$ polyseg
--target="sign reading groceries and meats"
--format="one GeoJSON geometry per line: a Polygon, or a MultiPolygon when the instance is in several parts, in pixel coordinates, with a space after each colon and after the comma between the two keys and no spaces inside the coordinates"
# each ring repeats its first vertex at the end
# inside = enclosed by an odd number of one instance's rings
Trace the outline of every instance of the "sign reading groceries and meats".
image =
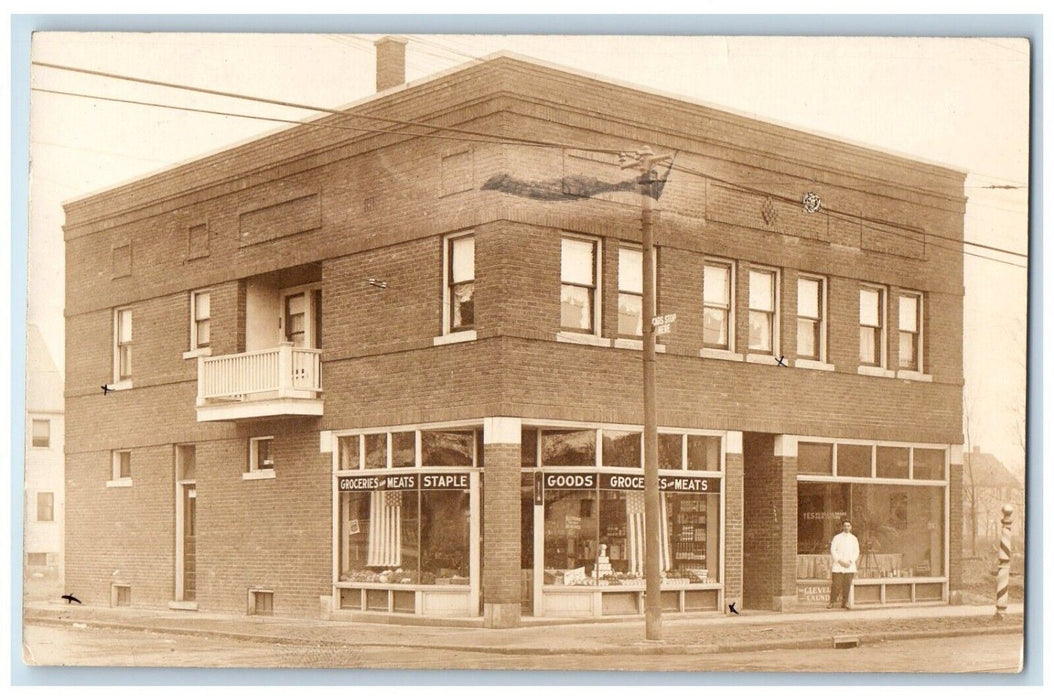
{"type": "MultiPolygon", "coordinates": [[[[549,473],[544,475],[544,489],[575,489],[590,490],[598,487],[607,490],[635,490],[644,491],[644,474],[549,473]]],[[[705,493],[720,493],[720,479],[700,476],[671,476],[659,475],[659,490],[667,492],[705,493]]]]}
{"type": "Polygon", "coordinates": [[[419,487],[423,490],[463,490],[469,488],[470,482],[468,473],[441,473],[435,474],[368,475],[356,476],[339,477],[339,491],[344,492],[382,490],[415,490],[419,487]]]}

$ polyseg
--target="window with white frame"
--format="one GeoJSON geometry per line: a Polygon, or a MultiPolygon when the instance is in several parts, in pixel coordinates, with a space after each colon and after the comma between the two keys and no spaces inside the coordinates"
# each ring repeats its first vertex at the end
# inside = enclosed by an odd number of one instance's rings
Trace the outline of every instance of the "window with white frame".
{"type": "Polygon", "coordinates": [[[112,453],[112,478],[114,481],[125,480],[130,480],[132,476],[131,454],[131,450],[114,450],[112,453]]]}
{"type": "Polygon", "coordinates": [[[900,293],[898,299],[898,329],[899,341],[898,368],[913,371],[922,371],[923,364],[922,359],[922,298],[920,293],[900,293]]]}
{"type": "Polygon", "coordinates": [[[131,380],[132,364],[132,309],[116,309],[114,316],[114,379],[118,382],[131,380]]]}
{"type": "Polygon", "coordinates": [[[707,261],[704,267],[703,290],[704,312],[704,347],[728,350],[733,350],[734,325],[733,314],[733,269],[731,263],[720,261],[707,261]]]}
{"type": "Polygon", "coordinates": [[[274,470],[273,440],[273,436],[264,436],[258,437],[250,438],[249,445],[249,472],[262,472],[274,470]]]}
{"type": "Polygon", "coordinates": [[[860,290],[860,365],[879,367],[884,366],[885,304],[885,289],[878,287],[863,286],[860,290]]]}
{"type": "Polygon", "coordinates": [[[643,253],[641,249],[626,247],[620,247],[619,252],[618,283],[618,336],[642,337],[643,309],[643,253]]]}
{"type": "Polygon", "coordinates": [[[54,522],[54,492],[37,492],[37,516],[36,520],[39,522],[54,522]]]}
{"type": "Polygon", "coordinates": [[[798,278],[797,293],[797,355],[801,358],[819,361],[824,361],[826,356],[825,329],[826,286],[824,278],[802,276],[798,278]]]}
{"type": "Polygon", "coordinates": [[[211,318],[210,299],[210,293],[206,291],[191,292],[191,306],[190,349],[195,350],[210,347],[210,322],[211,318]]]}
{"type": "Polygon", "coordinates": [[[777,303],[778,276],[776,270],[755,269],[749,271],[749,338],[748,343],[750,351],[775,352],[777,348],[778,322],[776,311],[777,303]]]}
{"type": "Polygon", "coordinates": [[[45,448],[50,446],[50,420],[46,419],[32,419],[32,430],[31,443],[33,447],[43,447],[45,448]]]}
{"type": "Polygon", "coordinates": [[[470,330],[474,327],[474,235],[461,235],[449,237],[446,242],[446,266],[445,270],[446,286],[446,301],[447,307],[446,318],[447,332],[456,332],[470,330]]]}
{"type": "Polygon", "coordinates": [[[598,274],[597,268],[599,257],[598,252],[599,242],[595,240],[576,238],[562,238],[561,270],[561,328],[565,330],[596,334],[599,328],[599,309],[596,303],[596,294],[598,274]]]}

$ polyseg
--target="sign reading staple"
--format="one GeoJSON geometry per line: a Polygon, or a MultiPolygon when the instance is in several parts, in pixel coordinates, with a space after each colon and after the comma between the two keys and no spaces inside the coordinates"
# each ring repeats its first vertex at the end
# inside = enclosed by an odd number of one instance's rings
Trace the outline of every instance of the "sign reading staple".
{"type": "Polygon", "coordinates": [[[438,490],[451,489],[460,490],[469,488],[469,474],[465,473],[460,473],[456,474],[426,474],[421,476],[422,482],[421,489],[427,489],[438,490]]]}

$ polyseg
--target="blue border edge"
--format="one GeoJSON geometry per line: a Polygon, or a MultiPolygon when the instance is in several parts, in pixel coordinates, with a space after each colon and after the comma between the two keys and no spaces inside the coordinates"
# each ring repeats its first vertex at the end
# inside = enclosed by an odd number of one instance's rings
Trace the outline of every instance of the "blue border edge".
{"type": "MultiPolygon", "coordinates": [[[[1043,681],[1043,606],[1042,525],[1043,383],[1042,254],[1043,52],[1042,15],[345,15],[46,15],[16,14],[11,16],[11,503],[11,685],[246,685],[242,669],[160,669],[30,667],[22,661],[22,543],[25,422],[25,355],[28,253],[28,204],[28,180],[30,39],[33,31],[105,31],[426,33],[748,35],[995,37],[1022,37],[1031,40],[1031,93],[1026,458],[1026,593],[1024,667],[1018,675],[941,674],[731,673],[619,673],[619,685],[971,685],[980,686],[1041,685],[1043,681]]],[[[609,685],[615,680],[610,673],[592,672],[306,670],[294,669],[253,669],[251,685],[609,685]]]]}

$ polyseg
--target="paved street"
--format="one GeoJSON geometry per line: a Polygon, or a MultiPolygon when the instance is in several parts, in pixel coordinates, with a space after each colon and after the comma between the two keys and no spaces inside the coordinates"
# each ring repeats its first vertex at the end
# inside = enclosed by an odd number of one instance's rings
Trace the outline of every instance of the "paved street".
{"type": "Polygon", "coordinates": [[[45,665],[229,667],[254,667],[558,670],[719,671],[985,672],[1008,673],[1019,669],[1021,635],[983,635],[942,640],[922,639],[880,643],[853,649],[775,650],[717,654],[655,655],[611,654],[519,655],[457,651],[296,644],[277,644],[199,636],[109,629],[29,624],[25,629],[25,656],[27,663],[45,665]]]}

